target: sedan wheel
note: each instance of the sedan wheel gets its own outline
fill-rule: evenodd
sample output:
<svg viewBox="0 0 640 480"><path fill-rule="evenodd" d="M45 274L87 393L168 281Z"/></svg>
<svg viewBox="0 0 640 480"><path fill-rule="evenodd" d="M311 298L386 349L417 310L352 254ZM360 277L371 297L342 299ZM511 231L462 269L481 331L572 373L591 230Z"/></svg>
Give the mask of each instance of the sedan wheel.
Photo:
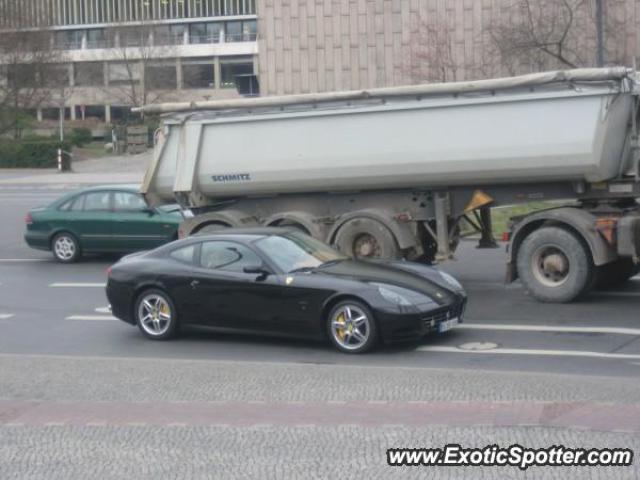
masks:
<svg viewBox="0 0 640 480"><path fill-rule="evenodd" d="M78 243L73 235L66 233L61 233L56 235L52 242L52 249L54 256L59 262L66 263L71 263L76 261L80 255L80 248Z"/></svg>
<svg viewBox="0 0 640 480"><path fill-rule="evenodd" d="M173 303L165 293L159 290L153 290L145 291L139 298L136 304L135 312L136 316L136 321L141 331L149 338L158 340L162 340L170 338L175 335L177 327L177 320L175 310Z"/></svg>
<svg viewBox="0 0 640 480"><path fill-rule="evenodd" d="M377 341L377 328L373 316L367 307L359 302L349 300L338 304L331 310L328 320L328 329L330 338L336 347L341 351L347 353L362 353L371 349Z"/></svg>

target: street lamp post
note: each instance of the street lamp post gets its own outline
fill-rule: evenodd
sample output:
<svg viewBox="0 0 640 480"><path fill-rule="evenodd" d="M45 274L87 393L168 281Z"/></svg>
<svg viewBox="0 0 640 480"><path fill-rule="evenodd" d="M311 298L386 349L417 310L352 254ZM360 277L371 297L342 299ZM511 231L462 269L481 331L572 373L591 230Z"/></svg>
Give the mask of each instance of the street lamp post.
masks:
<svg viewBox="0 0 640 480"><path fill-rule="evenodd" d="M596 58L598 67L603 67L605 63L604 40L604 9L603 0L596 0L596 26L597 56Z"/></svg>

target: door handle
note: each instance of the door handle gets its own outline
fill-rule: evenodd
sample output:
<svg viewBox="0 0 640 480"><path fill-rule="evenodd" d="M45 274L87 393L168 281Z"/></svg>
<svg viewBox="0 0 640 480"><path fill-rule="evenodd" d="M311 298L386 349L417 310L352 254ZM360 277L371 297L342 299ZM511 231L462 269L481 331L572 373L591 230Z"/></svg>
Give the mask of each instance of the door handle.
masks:
<svg viewBox="0 0 640 480"><path fill-rule="evenodd" d="M199 280L195 280L195 279L190 282L190 284L191 288L195 288L196 287L200 284Z"/></svg>

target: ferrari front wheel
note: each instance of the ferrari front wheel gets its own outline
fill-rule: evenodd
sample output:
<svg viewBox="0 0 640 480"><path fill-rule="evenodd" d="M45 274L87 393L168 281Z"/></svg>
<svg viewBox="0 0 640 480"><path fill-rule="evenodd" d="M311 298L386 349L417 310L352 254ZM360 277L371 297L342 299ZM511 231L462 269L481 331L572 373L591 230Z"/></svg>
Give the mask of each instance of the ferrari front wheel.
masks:
<svg viewBox="0 0 640 480"><path fill-rule="evenodd" d="M347 353L363 353L369 351L376 345L378 338L378 333L376 324L373 315L368 307L360 302L353 300L346 300L335 305L331 310L328 316L327 322L327 326L329 337L336 348L342 352Z"/></svg>

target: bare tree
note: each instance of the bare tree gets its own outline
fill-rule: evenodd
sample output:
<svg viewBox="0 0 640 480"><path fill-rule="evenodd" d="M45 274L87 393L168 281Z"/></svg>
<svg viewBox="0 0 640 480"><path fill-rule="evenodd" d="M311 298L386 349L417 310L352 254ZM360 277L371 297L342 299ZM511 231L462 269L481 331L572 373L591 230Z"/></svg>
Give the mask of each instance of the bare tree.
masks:
<svg viewBox="0 0 640 480"><path fill-rule="evenodd" d="M109 85L119 101L125 104L136 107L159 102L166 96L168 91L175 90L177 78L175 55L176 44L182 43L181 37L172 36L168 28L149 21L143 21L134 26L116 26L109 31L108 40L116 53L117 61L109 64Z"/></svg>
<svg viewBox="0 0 640 480"><path fill-rule="evenodd" d="M65 81L60 77L61 70L59 65L64 59L62 53L53 49L50 35L45 29L39 30L28 30L17 28L6 31L0 35L0 135L13 134L14 138L19 138L29 118L28 112L35 110L51 102L52 98L51 86ZM16 18L15 25L22 25L21 20Z"/></svg>
<svg viewBox="0 0 640 480"><path fill-rule="evenodd" d="M407 71L412 83L431 82L445 82L458 80L458 74L460 63L454 54L454 33L455 27L444 17L438 15L427 19L419 18L410 39L411 47L409 55Z"/></svg>
<svg viewBox="0 0 640 480"><path fill-rule="evenodd" d="M553 68L573 68L594 65L596 60L595 39L596 22L593 2L589 0L516 0L504 7L499 20L492 25L490 32L495 48L503 64L511 74L524 70L541 70ZM609 16L604 23L609 37L608 45L617 45L616 39L621 26L614 25L615 19ZM610 61L618 60L618 52L612 51Z"/></svg>

